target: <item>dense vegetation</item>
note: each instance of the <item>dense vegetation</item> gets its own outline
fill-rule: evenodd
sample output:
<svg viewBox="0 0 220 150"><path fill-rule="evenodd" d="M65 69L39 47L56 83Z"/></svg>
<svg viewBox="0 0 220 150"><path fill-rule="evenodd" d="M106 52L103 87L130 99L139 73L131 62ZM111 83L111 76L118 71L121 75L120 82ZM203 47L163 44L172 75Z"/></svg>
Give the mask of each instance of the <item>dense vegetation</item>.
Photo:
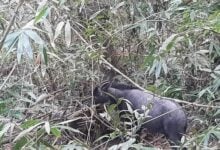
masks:
<svg viewBox="0 0 220 150"><path fill-rule="evenodd" d="M130 84L135 84L145 89L161 96L173 98L173 100L179 102L186 111L188 118L188 125L187 134L183 136L181 146L192 148L217 149L220 144L220 59L220 4L218 0L128 0L124 1L120 0L35 0L28 1L24 0L0 0L0 142L0 148L5 149L99 149L107 148L111 149L128 148L144 149L148 147L168 149L170 145L163 135L150 135L144 132L134 136L133 128L124 128L124 124L131 124L139 117L136 113L129 121L120 123L119 113L116 109L116 105L106 105L104 110L99 110L93 102L92 90L104 80L118 81Z"/></svg>

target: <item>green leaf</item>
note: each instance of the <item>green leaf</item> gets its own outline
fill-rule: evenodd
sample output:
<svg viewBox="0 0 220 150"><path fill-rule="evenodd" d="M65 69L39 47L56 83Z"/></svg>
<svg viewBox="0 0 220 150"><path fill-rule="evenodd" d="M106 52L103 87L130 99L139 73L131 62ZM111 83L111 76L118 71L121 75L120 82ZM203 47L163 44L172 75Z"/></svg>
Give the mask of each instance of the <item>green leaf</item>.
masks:
<svg viewBox="0 0 220 150"><path fill-rule="evenodd" d="M40 47L40 52L42 57L45 64L48 65L48 58L46 46L45 48L43 45L40 45L39 49Z"/></svg>
<svg viewBox="0 0 220 150"><path fill-rule="evenodd" d="M61 137L61 132L58 128L54 127L51 128L51 133L57 137L57 138Z"/></svg>
<svg viewBox="0 0 220 150"><path fill-rule="evenodd" d="M92 20L93 19L101 13L104 9L102 9L96 12L90 16L89 20Z"/></svg>
<svg viewBox="0 0 220 150"><path fill-rule="evenodd" d="M220 139L220 128L219 127L216 127L216 129L215 127L213 131L210 132L217 137L219 141Z"/></svg>
<svg viewBox="0 0 220 150"><path fill-rule="evenodd" d="M213 43L213 47L215 48L216 52L218 55L219 57L220 55L220 46L216 44Z"/></svg>
<svg viewBox="0 0 220 150"><path fill-rule="evenodd" d="M213 44L214 48L215 48L216 52L218 55L219 57L220 55L220 48L217 44Z"/></svg>
<svg viewBox="0 0 220 150"><path fill-rule="evenodd" d="M108 112L110 113L114 112L116 108L118 105L119 104L111 104L107 109Z"/></svg>
<svg viewBox="0 0 220 150"><path fill-rule="evenodd" d="M153 63L155 59L156 58L152 55L147 55L144 59L144 65L147 66L151 66Z"/></svg>
<svg viewBox="0 0 220 150"><path fill-rule="evenodd" d="M21 124L21 128L26 129L39 123L40 121L36 119L32 119L28 120Z"/></svg>
<svg viewBox="0 0 220 150"><path fill-rule="evenodd" d="M155 85L149 85L145 88L148 90L154 93L156 93L158 89Z"/></svg>
<svg viewBox="0 0 220 150"><path fill-rule="evenodd" d="M20 139L29 133L34 129L41 125L42 124L44 123L42 122L40 123L39 123L27 129L22 131L23 132L20 132L18 136L17 135L13 141L14 142Z"/></svg>
<svg viewBox="0 0 220 150"><path fill-rule="evenodd" d="M155 72L156 67L158 63L158 60L156 59L154 59L152 67L150 68L149 75L150 75Z"/></svg>
<svg viewBox="0 0 220 150"><path fill-rule="evenodd" d="M104 135L99 137L93 142L95 143L101 141L103 139L107 139L105 138L109 139L110 138L109 135Z"/></svg>
<svg viewBox="0 0 220 150"><path fill-rule="evenodd" d="M200 98L207 92L207 88L205 89L203 89L203 90L199 92L198 97Z"/></svg>
<svg viewBox="0 0 220 150"><path fill-rule="evenodd" d="M50 9L48 6L45 6L41 8L37 13L35 17L34 23L38 23L45 18L46 18L49 13Z"/></svg>
<svg viewBox="0 0 220 150"><path fill-rule="evenodd" d="M7 102L5 101L0 101L0 114L2 114L7 111L7 107L5 103Z"/></svg>
<svg viewBox="0 0 220 150"><path fill-rule="evenodd" d="M208 87L207 91L213 99L215 99L215 95Z"/></svg>
<svg viewBox="0 0 220 150"><path fill-rule="evenodd" d="M67 126L60 125L56 125L52 127L57 128L68 130L71 131L75 133L83 134L80 130L72 128Z"/></svg>
<svg viewBox="0 0 220 150"><path fill-rule="evenodd" d="M24 145L28 142L27 138L24 137L22 138L16 142L15 146L12 148L15 150L21 150Z"/></svg>
<svg viewBox="0 0 220 150"><path fill-rule="evenodd" d="M214 116L217 117L215 116L220 116L220 110L219 108L213 116Z"/></svg>
<svg viewBox="0 0 220 150"><path fill-rule="evenodd" d="M172 47L173 49L173 46L175 42L174 42L177 37L177 34L173 34L165 40L160 48L160 51L165 51L163 50L170 51L171 49Z"/></svg>
<svg viewBox="0 0 220 150"><path fill-rule="evenodd" d="M48 149L49 150L56 150L56 148L52 146L50 141L42 140L44 139L39 139L39 144L40 142L41 146L40 150Z"/></svg>

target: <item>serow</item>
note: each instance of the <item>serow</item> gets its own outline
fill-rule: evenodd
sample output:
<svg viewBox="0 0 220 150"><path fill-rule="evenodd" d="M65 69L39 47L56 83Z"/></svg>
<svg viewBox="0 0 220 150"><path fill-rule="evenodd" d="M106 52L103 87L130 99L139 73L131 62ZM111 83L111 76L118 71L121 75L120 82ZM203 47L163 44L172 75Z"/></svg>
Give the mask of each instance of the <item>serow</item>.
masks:
<svg viewBox="0 0 220 150"><path fill-rule="evenodd" d="M187 123L187 119L186 115L184 111L179 104L165 98L162 98L138 89L138 88L123 84L113 83L107 82L99 86L95 87L93 92L95 104L102 104L108 102L113 103L117 103L117 99L125 99L131 103L132 110L138 110L139 113L144 113L143 106L152 105L147 115L151 117L149 120L142 124L141 128L146 128L148 132L155 133L160 133L164 134L171 144L172 145L179 145L182 137L186 133ZM126 105L122 105L118 107L121 110L125 110L127 109Z"/></svg>

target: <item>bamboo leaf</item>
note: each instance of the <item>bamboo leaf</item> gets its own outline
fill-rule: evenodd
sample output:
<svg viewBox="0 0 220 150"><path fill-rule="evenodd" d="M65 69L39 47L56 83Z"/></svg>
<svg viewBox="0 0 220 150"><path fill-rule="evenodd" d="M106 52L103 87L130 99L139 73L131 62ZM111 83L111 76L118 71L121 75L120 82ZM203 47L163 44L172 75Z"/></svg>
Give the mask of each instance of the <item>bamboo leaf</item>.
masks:
<svg viewBox="0 0 220 150"><path fill-rule="evenodd" d="M51 133L57 137L61 137L61 132L58 128L52 127L51 129Z"/></svg>
<svg viewBox="0 0 220 150"><path fill-rule="evenodd" d="M57 26L55 30L55 35L53 41L61 34L62 29L64 25L64 22L62 20Z"/></svg>
<svg viewBox="0 0 220 150"><path fill-rule="evenodd" d="M34 31L32 30L26 30L24 31L26 35L30 37L33 41L34 39L34 42L40 44L38 45L43 45L44 43L40 36Z"/></svg>
<svg viewBox="0 0 220 150"><path fill-rule="evenodd" d="M177 37L177 34L173 34L165 40L160 48L160 51L165 51L163 50L170 51L173 47L175 42L174 42Z"/></svg>
<svg viewBox="0 0 220 150"><path fill-rule="evenodd" d="M46 133L47 131L47 134L50 134L50 125L48 121L46 121L44 126L45 128Z"/></svg>
<svg viewBox="0 0 220 150"><path fill-rule="evenodd" d="M22 131L23 132L20 132L18 136L17 135L13 141L14 142L18 140L28 134L28 133L42 124L44 123L42 122L40 123L39 123L27 129Z"/></svg>
<svg viewBox="0 0 220 150"><path fill-rule="evenodd" d="M35 15L34 23L38 23L45 18L46 18L49 13L50 9L48 6L43 6L38 12L36 16Z"/></svg>
<svg viewBox="0 0 220 150"><path fill-rule="evenodd" d="M70 47L71 41L71 28L69 20L68 20L65 26L65 39L67 47Z"/></svg>
<svg viewBox="0 0 220 150"><path fill-rule="evenodd" d="M1 128L0 134L0 138L8 131L11 126L11 123L6 123L2 129Z"/></svg>

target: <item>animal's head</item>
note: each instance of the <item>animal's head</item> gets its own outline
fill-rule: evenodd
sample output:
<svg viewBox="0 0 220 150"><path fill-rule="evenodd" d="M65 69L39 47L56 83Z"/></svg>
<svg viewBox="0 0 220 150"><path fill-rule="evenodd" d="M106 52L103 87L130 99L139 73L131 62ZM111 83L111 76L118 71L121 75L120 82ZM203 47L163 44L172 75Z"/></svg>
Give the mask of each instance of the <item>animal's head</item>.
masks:
<svg viewBox="0 0 220 150"><path fill-rule="evenodd" d="M128 90L137 89L137 87L133 87L129 85L117 83L108 82L107 80L107 82L103 82L100 86L95 87L93 94L95 99L95 103L97 104L110 102L111 103L116 103L117 99L120 98L125 97L127 95ZM125 91L126 89L127 91Z"/></svg>
<svg viewBox="0 0 220 150"><path fill-rule="evenodd" d="M115 101L113 97L114 96L111 96L108 92L109 87L110 89L111 83L109 82L104 82L99 86L95 87L95 88L93 92L94 99L96 104L101 104Z"/></svg>

